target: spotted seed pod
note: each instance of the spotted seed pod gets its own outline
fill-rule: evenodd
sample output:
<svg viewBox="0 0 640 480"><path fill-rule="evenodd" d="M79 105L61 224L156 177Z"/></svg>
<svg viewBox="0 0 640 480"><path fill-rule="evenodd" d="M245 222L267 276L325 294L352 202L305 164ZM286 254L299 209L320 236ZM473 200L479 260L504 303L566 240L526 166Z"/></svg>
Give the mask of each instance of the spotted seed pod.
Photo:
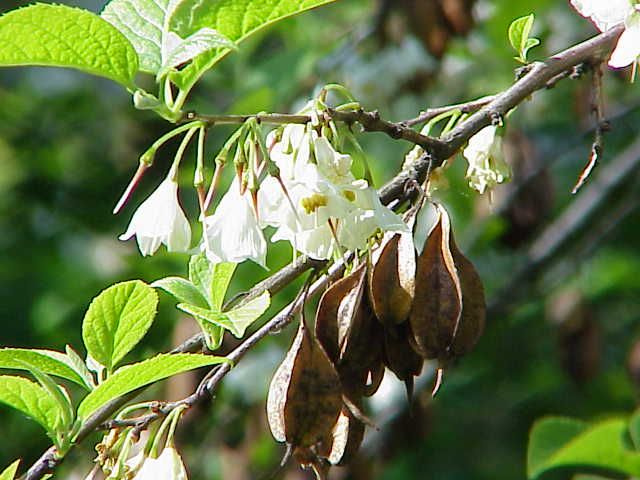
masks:
<svg viewBox="0 0 640 480"><path fill-rule="evenodd" d="M380 246L372 253L368 287L369 300L375 315L384 325L391 326L405 322L409 316L415 291L416 257L412 232L402 232L400 233L389 233L384 236Z"/></svg>
<svg viewBox="0 0 640 480"><path fill-rule="evenodd" d="M367 264L362 264L349 275L333 284L323 295L318 306L315 328L316 337L325 350L338 372L346 395L350 398L373 394L377 389L384 371L382 365L382 330L373 315L364 295L366 286Z"/></svg>
<svg viewBox="0 0 640 480"><path fill-rule="evenodd" d="M342 397L340 381L336 371L321 345L314 339L302 321L289 352L273 377L267 399L267 415L272 434L277 441L285 442L294 448L303 450L314 446L328 436L334 428L342 407Z"/></svg>

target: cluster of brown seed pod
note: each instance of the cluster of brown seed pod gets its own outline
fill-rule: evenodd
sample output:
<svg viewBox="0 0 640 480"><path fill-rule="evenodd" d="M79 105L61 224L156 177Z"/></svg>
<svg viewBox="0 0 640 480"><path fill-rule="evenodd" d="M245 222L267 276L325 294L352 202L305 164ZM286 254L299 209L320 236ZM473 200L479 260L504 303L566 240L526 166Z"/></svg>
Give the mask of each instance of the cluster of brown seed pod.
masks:
<svg viewBox="0 0 640 480"><path fill-rule="evenodd" d="M368 258L325 291L318 305L313 334L302 319L292 346L272 379L267 402L268 420L275 440L288 444L295 459L305 468L312 468L318 478L324 478L330 466L345 464L359 450L368 421L361 411L363 399L376 393L387 368L406 384L409 397L412 393L414 377L420 374L425 359L437 359L439 376L446 365L469 351L477 342L485 324L485 301L482 283L473 265L458 249L453 238L449 216L442 205L427 203L423 208L430 209L432 221L430 231L420 253L416 250L412 231L386 234ZM413 227L417 211L416 207L407 213L405 220Z"/></svg>

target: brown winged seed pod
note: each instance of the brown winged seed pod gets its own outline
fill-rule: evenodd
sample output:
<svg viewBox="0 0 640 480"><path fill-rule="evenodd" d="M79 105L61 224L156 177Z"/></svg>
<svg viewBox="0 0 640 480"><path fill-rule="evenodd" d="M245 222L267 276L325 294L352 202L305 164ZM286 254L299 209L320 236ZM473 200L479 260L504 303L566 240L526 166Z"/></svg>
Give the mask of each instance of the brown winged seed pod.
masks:
<svg viewBox="0 0 640 480"><path fill-rule="evenodd" d="M384 373L382 362L382 329L373 316L364 294L367 274L367 264L362 264L346 277L334 283L323 295L318 306L315 329L317 339L323 347L338 371L345 395L353 401L363 395L372 395L377 389Z"/></svg>
<svg viewBox="0 0 640 480"><path fill-rule="evenodd" d="M408 319L413 301L415 288L416 258L412 232L403 232L401 233L389 233L384 236L381 245L372 253L368 287L369 299L376 317L386 326L392 326L402 323Z"/></svg>
<svg viewBox="0 0 640 480"><path fill-rule="evenodd" d="M413 334L413 342L417 352L425 358L439 360L444 363L467 352L474 346L483 330L485 319L485 307L484 292L478 275L470 261L464 257L455 244L451 230L449 215L441 205L436 204L438 218L425 243L424 248L417 262L415 297L410 316L410 323Z"/></svg>
<svg viewBox="0 0 640 480"><path fill-rule="evenodd" d="M359 449L364 437L365 425L352 414L346 406L343 408L331 434L330 438L323 442L324 451L321 452L322 457L326 459L332 465L345 465L353 458Z"/></svg>
<svg viewBox="0 0 640 480"><path fill-rule="evenodd" d="M320 443L331 435L340 414L342 406L341 388L338 375L323 348L311 334L302 321L292 345L283 362L279 367L271 382L267 400L267 415L272 434L277 441L286 442L293 450L294 456L298 459L308 458L313 460L317 457L315 453Z"/></svg>

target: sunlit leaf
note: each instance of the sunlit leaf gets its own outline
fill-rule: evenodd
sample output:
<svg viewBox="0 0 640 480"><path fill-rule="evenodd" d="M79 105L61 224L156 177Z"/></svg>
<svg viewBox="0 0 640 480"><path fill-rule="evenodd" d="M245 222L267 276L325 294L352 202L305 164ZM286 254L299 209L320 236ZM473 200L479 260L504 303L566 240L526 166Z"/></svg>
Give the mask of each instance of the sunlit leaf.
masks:
<svg viewBox="0 0 640 480"><path fill-rule="evenodd" d="M636 476L640 475L640 454L635 452L624 440L627 433L627 420L620 418L614 418L590 425L588 423L569 418L557 417L549 417L538 421L531 430L528 449L528 478L535 479L548 471L559 468L571 468L583 471L591 469L605 469L613 472Z"/></svg>
<svg viewBox="0 0 640 480"><path fill-rule="evenodd" d="M267 290L258 297L234 309L224 312L208 309L199 308L191 305L179 304L177 307L185 312L226 329L238 338L242 338L248 327L264 313L269 306L270 302L270 296Z"/></svg>
<svg viewBox="0 0 640 480"><path fill-rule="evenodd" d="M210 303L212 308L218 309L222 309L226 293L228 289L231 280L236 268L236 263L222 262L214 265L210 288Z"/></svg>
<svg viewBox="0 0 640 480"><path fill-rule="evenodd" d="M511 23L508 30L508 36L511 46L515 49L518 54L517 60L523 63L527 63L527 52L532 48L541 43L540 40L536 38L529 38L535 18L533 14L532 14L518 18Z"/></svg>
<svg viewBox="0 0 640 480"><path fill-rule="evenodd" d="M208 301L194 284L180 277L167 277L156 281L151 284L152 287L162 289L171 295L180 302L191 304L205 308L208 306Z"/></svg>
<svg viewBox="0 0 640 480"><path fill-rule="evenodd" d="M92 358L110 370L142 339L150 327L154 319L158 300L156 292L149 286L138 280L113 285L102 292L94 299L85 315L82 328L83 339L88 352Z"/></svg>
<svg viewBox="0 0 640 480"><path fill-rule="evenodd" d="M280 20L316 7L331 3L336 0L183 0L176 8L170 20L170 28L184 38L203 28L211 28L215 30L237 44L243 41L258 31ZM226 56L229 52L228 47L209 51L195 58L193 62L180 72L172 76L172 80L183 90L190 90L202 74Z"/></svg>
<svg viewBox="0 0 640 480"><path fill-rule="evenodd" d="M0 480L14 480L18 467L20 463L19 459L15 461L9 466L1 473L0 474Z"/></svg>
<svg viewBox="0 0 640 480"><path fill-rule="evenodd" d="M45 428L50 435L54 434L61 418L61 413L60 408L56 401L50 396L46 390L36 383L25 378L14 376L0 376L0 402L4 403L20 411L31 418Z"/></svg>
<svg viewBox="0 0 640 480"><path fill-rule="evenodd" d="M98 16L86 10L60 5L37 4L11 11L0 17L0 66L38 65L74 68L89 73L111 79L128 87L132 87L135 74L138 70L138 58L132 45L120 31Z"/></svg>
<svg viewBox="0 0 640 480"><path fill-rule="evenodd" d="M83 400L78 409L78 418L86 419L101 406L115 398L142 387L177 374L197 368L227 362L226 358L200 354L180 353L176 354L162 354L144 361L122 367L94 390Z"/></svg>
<svg viewBox="0 0 640 480"><path fill-rule="evenodd" d="M26 364L33 365L45 373L67 379L90 390L91 386L75 369L73 362L68 356L60 352L48 350L32 349L10 348L0 349L0 368L26 370L28 369Z"/></svg>

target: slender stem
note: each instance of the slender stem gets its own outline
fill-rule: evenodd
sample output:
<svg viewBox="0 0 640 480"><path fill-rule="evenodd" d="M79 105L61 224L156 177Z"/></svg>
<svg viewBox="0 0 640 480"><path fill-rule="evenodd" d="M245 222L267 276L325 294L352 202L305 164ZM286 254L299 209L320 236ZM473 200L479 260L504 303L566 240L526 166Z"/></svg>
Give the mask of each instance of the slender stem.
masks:
<svg viewBox="0 0 640 480"><path fill-rule="evenodd" d="M165 143L174 137L190 129L202 126L203 122L198 120L181 125L169 132L168 132L155 141L147 150L141 157L141 161L145 161L149 165L151 165L154 156L157 150Z"/></svg>
<svg viewBox="0 0 640 480"><path fill-rule="evenodd" d="M439 115L444 114L453 110L458 110L462 113L471 113L478 110L488 104L497 97L494 95L490 95L475 100L441 107L430 108L423 112L418 117L401 122L405 125L410 127L428 122Z"/></svg>
<svg viewBox="0 0 640 480"><path fill-rule="evenodd" d="M198 129L202 129L201 125L200 127L194 127L189 130L188 131L181 142L179 147L175 155L174 160L168 175L172 180L172 181L177 182L178 172L179 166L182 160L185 151L191 139Z"/></svg>

